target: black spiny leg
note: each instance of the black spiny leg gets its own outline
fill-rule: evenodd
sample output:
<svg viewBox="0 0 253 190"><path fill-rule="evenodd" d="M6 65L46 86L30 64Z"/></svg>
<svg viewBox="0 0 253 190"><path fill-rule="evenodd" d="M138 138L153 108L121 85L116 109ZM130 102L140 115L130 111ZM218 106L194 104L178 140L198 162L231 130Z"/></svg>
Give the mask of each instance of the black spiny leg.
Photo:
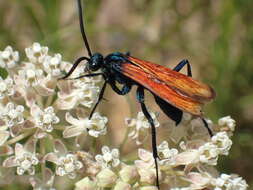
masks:
<svg viewBox="0 0 253 190"><path fill-rule="evenodd" d="M137 91L137 99L138 101L141 105L142 111L145 116L150 124L151 126L152 144L153 157L155 162L156 172L156 184L159 190L159 184L158 167L157 159L158 157L157 149L156 138L156 131L155 127L154 122L149 112L148 111L144 102L144 88L142 86L138 86Z"/></svg>
<svg viewBox="0 0 253 190"><path fill-rule="evenodd" d="M131 89L131 86L133 86L129 84L125 84L122 88L123 89L119 89L116 85L114 80L109 81L109 82L106 80L100 92L99 97L95 105L90 114L89 118L90 120L96 108L100 102L103 98L104 92L106 88L107 83L109 83L114 91L118 94L120 95L124 95L128 93ZM86 76L88 75L84 75L82 76ZM98 75L100 74L99 72ZM90 75L92 75L91 73Z"/></svg>
<svg viewBox="0 0 253 190"><path fill-rule="evenodd" d="M173 68L173 70L179 72L186 64L187 66L187 76L192 77L191 67L189 61L185 59L185 60L180 61L180 63L178 63L178 65Z"/></svg>
<svg viewBox="0 0 253 190"><path fill-rule="evenodd" d="M96 108L100 102L103 98L104 93L106 88L107 82L108 81L105 81L101 90L97 101L90 114L89 119L91 119L93 114L96 109Z"/></svg>
<svg viewBox="0 0 253 190"><path fill-rule="evenodd" d="M191 67L189 61L187 60L182 60L176 67L175 66L173 70L179 72L187 63L187 76L192 77ZM209 134L212 138L213 134L212 131L209 127L208 124L205 119L201 117L201 119L203 122L205 127L208 131Z"/></svg>
<svg viewBox="0 0 253 190"><path fill-rule="evenodd" d="M116 80L111 80L113 81L109 81L109 83L114 91L119 95L124 95L130 92L132 85L133 84L124 84L122 88L123 89L120 89L116 86L115 81Z"/></svg>
<svg viewBox="0 0 253 190"><path fill-rule="evenodd" d="M207 129L210 136L211 138L213 136L213 132L212 131L209 127L207 121L203 118L200 119L203 121L203 122L206 129Z"/></svg>

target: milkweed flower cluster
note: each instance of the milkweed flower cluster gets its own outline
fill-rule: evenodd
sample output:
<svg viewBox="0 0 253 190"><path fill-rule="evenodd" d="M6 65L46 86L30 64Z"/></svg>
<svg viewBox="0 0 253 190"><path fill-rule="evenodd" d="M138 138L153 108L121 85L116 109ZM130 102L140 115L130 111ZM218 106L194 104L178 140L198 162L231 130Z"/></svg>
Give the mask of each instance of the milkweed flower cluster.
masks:
<svg viewBox="0 0 253 190"><path fill-rule="evenodd" d="M48 47L43 46L38 43L35 43L25 49L26 58L21 62L19 53L9 46L0 52L0 66L8 72L8 76L1 76L0 81L0 170L1 176L0 185L13 182L17 177L36 189L63 189L59 182L63 179L69 178L68 182L70 186L75 185L76 190L88 189L93 190L111 189L116 190L155 190L156 172L152 153L146 145L150 132L150 126L143 113L139 112L136 117L125 119L126 134L121 144L110 146L104 144L106 137L110 138L112 134L107 134L108 118L96 111L89 120L89 113L98 99L101 82L101 77L83 78L76 80L58 80L71 68L72 64L63 60L62 54L50 54ZM245 190L248 186L245 180L235 174L220 174L215 167L220 156L227 156L232 145L231 137L235 128L235 121L229 116L222 118L215 124L207 120L214 133L213 137L209 136L200 119L193 118L186 114L180 125L176 127L172 122L164 126L158 118L158 114L150 111L156 127L160 130L164 128L170 129L165 140L158 144L157 148L159 157L158 163L159 167L159 181L162 189L185 190L211 189L216 190ZM80 76L84 71L85 65L80 65L74 72L71 77Z"/></svg>

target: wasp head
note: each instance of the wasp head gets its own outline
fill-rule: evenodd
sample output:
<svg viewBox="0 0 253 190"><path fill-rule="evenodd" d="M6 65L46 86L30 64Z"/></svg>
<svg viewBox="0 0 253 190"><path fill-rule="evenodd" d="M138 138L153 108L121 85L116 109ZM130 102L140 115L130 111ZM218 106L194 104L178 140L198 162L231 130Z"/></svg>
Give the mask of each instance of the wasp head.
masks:
<svg viewBox="0 0 253 190"><path fill-rule="evenodd" d="M89 61L88 60L88 64L86 70L91 71L96 71L102 67L104 60L103 56L99 53L94 53L91 57Z"/></svg>

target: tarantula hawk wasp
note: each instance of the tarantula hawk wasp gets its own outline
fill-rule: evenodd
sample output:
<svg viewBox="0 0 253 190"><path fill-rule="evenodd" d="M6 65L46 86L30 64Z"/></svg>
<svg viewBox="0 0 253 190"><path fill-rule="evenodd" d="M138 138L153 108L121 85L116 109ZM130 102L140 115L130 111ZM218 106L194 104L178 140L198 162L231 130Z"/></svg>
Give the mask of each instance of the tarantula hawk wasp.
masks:
<svg viewBox="0 0 253 190"><path fill-rule="evenodd" d="M215 98L215 91L209 86L192 78L192 75L190 63L186 60L182 60L179 64L172 69L133 57L128 53L115 52L110 54L105 57L99 53L92 53L85 33L82 10L81 0L77 0L79 15L79 20L80 28L83 40L88 53L88 57L83 56L77 59L69 71L62 79L68 78L82 61L86 61L87 64L84 72L89 72L74 79L79 79L85 77L93 77L101 75L104 79L104 83L101 90L97 101L90 114L89 118L91 118L96 108L102 99L106 88L109 83L113 91L120 95L125 95L130 92L133 85L137 86L136 96L137 100L140 104L142 111L147 119L151 126L152 142L152 148L156 171L156 184L159 190L158 166L157 159L158 159L156 135L156 131L153 120L145 104L144 90L146 90L153 94L155 101L162 111L178 125L181 121L183 112L187 112L197 117L201 118L211 137L213 134L204 118L201 110L201 106ZM187 75L178 72L185 66L187 66ZM121 89L117 86L117 83L123 85ZM100 70L100 72L94 72Z"/></svg>

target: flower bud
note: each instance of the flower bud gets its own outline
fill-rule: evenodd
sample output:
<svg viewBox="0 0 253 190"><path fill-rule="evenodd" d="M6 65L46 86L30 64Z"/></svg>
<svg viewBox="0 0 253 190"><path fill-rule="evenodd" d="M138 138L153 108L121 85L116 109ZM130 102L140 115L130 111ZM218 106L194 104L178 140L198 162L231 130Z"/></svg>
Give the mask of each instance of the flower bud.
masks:
<svg viewBox="0 0 253 190"><path fill-rule="evenodd" d="M85 178L84 178L76 183L75 186L75 190L92 190L96 188L96 186L95 182L94 182L87 177Z"/></svg>
<svg viewBox="0 0 253 190"><path fill-rule="evenodd" d="M154 184L156 179L156 176L155 169L140 169L139 171L138 169L140 176L140 182L146 184Z"/></svg>
<svg viewBox="0 0 253 190"><path fill-rule="evenodd" d="M117 178L116 174L112 171L110 169L106 168L107 169L104 169L100 172L98 173L97 178L98 181L97 184L99 187L112 187L115 183L117 179Z"/></svg>
<svg viewBox="0 0 253 190"><path fill-rule="evenodd" d="M129 166L127 165L123 167L119 173L120 176L123 181L127 183L133 184L138 178L139 177L138 174L137 170L135 166Z"/></svg>
<svg viewBox="0 0 253 190"><path fill-rule="evenodd" d="M132 186L127 183L122 181L118 181L114 188L114 190L131 190L132 188L130 187Z"/></svg>
<svg viewBox="0 0 253 190"><path fill-rule="evenodd" d="M158 190L156 186L143 186L145 187L141 187L140 190Z"/></svg>

